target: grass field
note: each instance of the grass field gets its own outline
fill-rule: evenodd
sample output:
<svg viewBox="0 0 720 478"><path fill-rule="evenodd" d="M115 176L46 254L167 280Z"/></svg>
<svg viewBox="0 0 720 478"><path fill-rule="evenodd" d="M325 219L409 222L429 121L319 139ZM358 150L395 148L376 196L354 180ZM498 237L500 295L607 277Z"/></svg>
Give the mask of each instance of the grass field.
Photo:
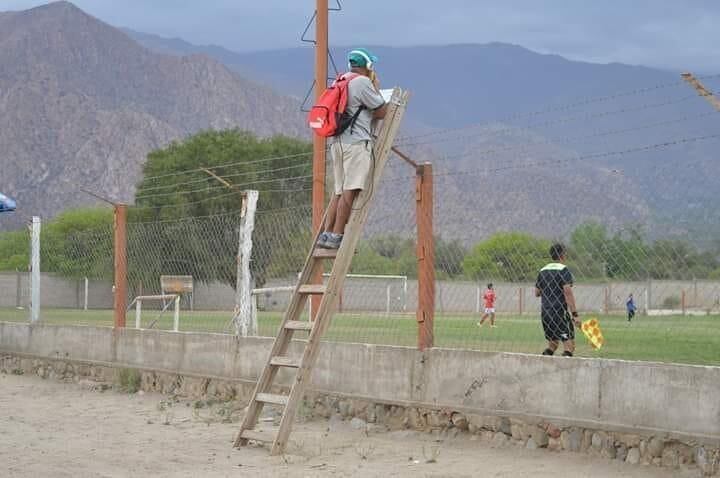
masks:
<svg viewBox="0 0 720 478"><path fill-rule="evenodd" d="M630 324L621 316L598 316L605 338L605 346L599 351L593 350L582 336L578 336L578 356L713 365L720 365L720 316L688 316L638 317ZM435 346L442 347L494 351L540 353L545 346L539 319L530 315L521 317L501 316L497 318L497 328L477 328L477 317L440 315L435 318ZM333 341L414 346L417 340L417 327L414 316L392 316L342 313L336 314L325 338ZM112 310L99 310L47 309L42 311L42 323L72 325L112 325ZM229 312L181 311L180 331L230 332ZM275 336L282 314L275 312L259 312L259 333L263 336ZM27 310L0 309L0 321L27 321ZM152 327L166 330L172 328L172 314L165 313ZM146 309L143 313L143 327L148 328L157 316L157 312ZM127 314L127 326L134 327L134 310Z"/></svg>

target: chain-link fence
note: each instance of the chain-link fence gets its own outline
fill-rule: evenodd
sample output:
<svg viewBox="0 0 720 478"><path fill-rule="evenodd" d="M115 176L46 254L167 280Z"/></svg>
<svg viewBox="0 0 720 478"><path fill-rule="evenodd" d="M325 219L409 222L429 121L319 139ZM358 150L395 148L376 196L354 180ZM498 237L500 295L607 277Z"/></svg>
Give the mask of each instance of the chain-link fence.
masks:
<svg viewBox="0 0 720 478"><path fill-rule="evenodd" d="M434 346L541 354L549 339L575 333L579 355L720 365L720 245L713 239L718 223L701 191L711 190L713 170L705 160L707 142L719 137L706 109L699 111L693 101L706 105L680 83L589 99L484 123L401 138L397 144L416 161L433 160L435 167L434 208L435 292ZM240 235L239 195L200 169L162 174L157 185L150 179L138 208L131 208L128 229L128 327L136 324L135 298L179 294L179 330L235 333L232 319L237 307L238 250ZM415 170L396 158L388 163L332 324L326 340L414 346L418 341L418 275ZM250 175L241 161L215 167L244 188L260 190L250 262L260 335L274 337L311 243L311 228L309 152L253 161L265 168ZM101 220L71 228L49 227L42 231L41 320L52 323L112 325L113 289L112 217L108 214ZM547 277L537 282L542 268L558 261L549 256L550 245L564 243L574 299L581 319L598 318L606 342L602 349L592 349L578 330L571 331L564 315L543 328L540 293L547 292ZM29 297L29 233L22 231L0 235L0 285L0 320L27 320ZM161 297L142 301L140 327L174 329L174 300ZM563 291L545 299L551 303L568 301ZM679 157L687 167L675 168Z"/></svg>

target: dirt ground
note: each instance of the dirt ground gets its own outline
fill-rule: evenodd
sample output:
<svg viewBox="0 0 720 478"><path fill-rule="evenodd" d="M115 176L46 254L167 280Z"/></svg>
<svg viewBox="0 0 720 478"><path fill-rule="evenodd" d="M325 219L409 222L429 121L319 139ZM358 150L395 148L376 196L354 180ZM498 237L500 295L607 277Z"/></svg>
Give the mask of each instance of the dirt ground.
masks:
<svg viewBox="0 0 720 478"><path fill-rule="evenodd" d="M231 448L238 423L223 423L223 417L231 411L228 405L219 404L199 409L197 402L173 400L158 394L129 394L110 390L99 391L90 383L74 384L43 380L35 376L0 375L0 477L125 477L134 476L187 477L327 477L525 477L656 477L699 476L695 469L683 473L642 465L634 466L582 454L525 449L512 445L494 449L489 442L464 436L443 439L429 434L406 431L395 432L355 430L348 421L334 420L297 424L287 455L270 457L267 448L253 446L239 450Z"/></svg>

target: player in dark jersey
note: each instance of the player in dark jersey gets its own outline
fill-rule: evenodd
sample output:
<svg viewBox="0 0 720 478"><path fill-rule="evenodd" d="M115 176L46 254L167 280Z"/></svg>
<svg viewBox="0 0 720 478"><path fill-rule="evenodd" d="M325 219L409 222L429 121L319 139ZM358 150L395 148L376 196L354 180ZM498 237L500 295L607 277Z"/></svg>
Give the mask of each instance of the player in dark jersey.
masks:
<svg viewBox="0 0 720 478"><path fill-rule="evenodd" d="M561 244L553 244L550 249L550 255L553 261L542 268L537 276L535 295L541 298L541 319L545 337L548 342L548 346L542 355L553 355L558 348L559 342L563 342L563 356L572 356L575 349L574 335L574 325L581 326L572 288L573 282L573 276L565 264L565 247Z"/></svg>

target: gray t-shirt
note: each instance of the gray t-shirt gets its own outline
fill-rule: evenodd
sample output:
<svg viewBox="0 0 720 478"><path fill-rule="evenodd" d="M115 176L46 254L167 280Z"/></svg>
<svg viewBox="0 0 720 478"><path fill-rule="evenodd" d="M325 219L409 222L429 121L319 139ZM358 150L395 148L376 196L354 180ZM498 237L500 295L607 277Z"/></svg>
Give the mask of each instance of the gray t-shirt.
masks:
<svg viewBox="0 0 720 478"><path fill-rule="evenodd" d="M373 117L373 111L383 106L385 102L381 94L377 91L369 78L363 75L359 75L351 80L348 85L348 102L346 112L351 115L354 115L360 106L364 105L365 109L361 111L354 125L346 130L339 136L335 137L335 142L339 141L345 144L352 144L373 139L371 134Z"/></svg>

